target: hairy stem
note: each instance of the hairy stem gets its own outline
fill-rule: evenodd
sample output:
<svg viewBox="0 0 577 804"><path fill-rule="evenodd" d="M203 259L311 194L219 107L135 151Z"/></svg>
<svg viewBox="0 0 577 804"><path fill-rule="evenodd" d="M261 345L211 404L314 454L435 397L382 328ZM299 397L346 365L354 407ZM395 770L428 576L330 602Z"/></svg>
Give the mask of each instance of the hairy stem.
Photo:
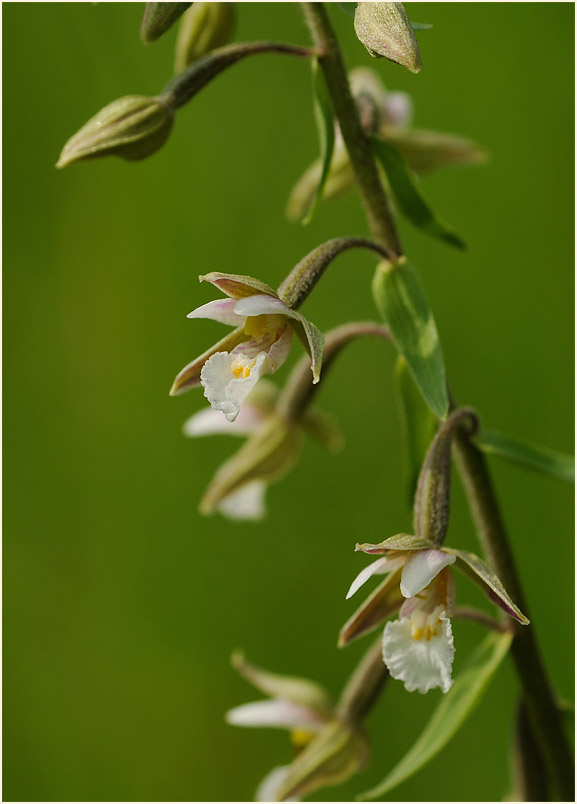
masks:
<svg viewBox="0 0 577 804"><path fill-rule="evenodd" d="M561 800L571 802L574 798L574 775L572 755L563 729L562 718L541 655L533 626L523 626L515 622L512 626L515 636L511 649L513 660L523 688L525 705L535 734ZM490 475L484 457L464 433L457 433L454 443L456 459L482 546L490 563L519 607L529 616L527 603L521 585Z"/></svg>
<svg viewBox="0 0 577 804"><path fill-rule="evenodd" d="M369 140L363 129L356 104L351 94L347 75L340 48L330 22L324 3L302 3L304 15L316 46L322 52L319 61L332 103L360 191L370 230L374 238L391 252L393 258L402 254L402 248L392 212L379 175L377 166L373 157Z"/></svg>
<svg viewBox="0 0 577 804"><path fill-rule="evenodd" d="M356 105L351 95L342 56L324 3L302 3L303 11L315 44L323 52L320 62L335 112L360 190L370 229L375 239L398 256L402 253L394 219L380 180L370 144L363 130ZM563 801L572 801L574 797L574 772L571 752L562 727L561 718L537 643L533 627L525 627L515 624L512 655L521 683L529 717L558 793ZM471 509L489 561L519 606L526 612L527 608L515 564L485 461L483 456L463 433L455 437L455 451Z"/></svg>
<svg viewBox="0 0 577 804"><path fill-rule="evenodd" d="M310 379L311 363L309 356L304 356L294 368L277 403L277 412L286 418L298 420L307 406L311 403L314 396L326 378L327 372L334 359L347 344L359 337L372 336L391 341L389 329L382 324L370 322L347 323L330 331L326 334L324 348L322 381L317 384L312 384Z"/></svg>
<svg viewBox="0 0 577 804"><path fill-rule="evenodd" d="M338 710L341 717L353 723L359 723L370 711L373 705L378 699L388 675L387 669L383 662L382 656L381 637L379 637L369 649L363 657L344 688L338 704Z"/></svg>
<svg viewBox="0 0 577 804"><path fill-rule="evenodd" d="M272 53L308 58L318 55L316 51L311 49L289 44L270 42L259 42L237 43L214 50L204 57L194 62L174 78L165 88L160 97L164 102L176 109L187 103L195 94L224 70L241 60L252 55Z"/></svg>

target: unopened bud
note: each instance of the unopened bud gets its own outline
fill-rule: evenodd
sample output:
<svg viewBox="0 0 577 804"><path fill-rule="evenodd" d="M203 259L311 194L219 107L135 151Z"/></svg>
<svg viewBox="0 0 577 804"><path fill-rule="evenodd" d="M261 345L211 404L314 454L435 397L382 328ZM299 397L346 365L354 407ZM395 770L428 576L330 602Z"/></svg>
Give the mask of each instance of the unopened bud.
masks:
<svg viewBox="0 0 577 804"><path fill-rule="evenodd" d="M226 44L231 40L234 28L235 16L233 3L201 3L193 4L182 17L177 38L175 57L175 72L180 72L193 62L216 48Z"/></svg>
<svg viewBox="0 0 577 804"><path fill-rule="evenodd" d="M139 160L147 157L159 149L168 138L173 122L173 112L169 105L159 99L140 96L126 96L110 103L89 120L65 145L57 164L59 168L77 161L115 154L129 160Z"/></svg>
<svg viewBox="0 0 577 804"><path fill-rule="evenodd" d="M147 3L141 26L140 35L144 44L149 44L155 41L172 26L177 19L187 10L191 3L155 2L157 3Z"/></svg>
<svg viewBox="0 0 577 804"><path fill-rule="evenodd" d="M407 68L414 73L420 72L422 65L418 45L415 35L402 3L362 2L357 5L354 24L357 37L373 57L384 57Z"/></svg>

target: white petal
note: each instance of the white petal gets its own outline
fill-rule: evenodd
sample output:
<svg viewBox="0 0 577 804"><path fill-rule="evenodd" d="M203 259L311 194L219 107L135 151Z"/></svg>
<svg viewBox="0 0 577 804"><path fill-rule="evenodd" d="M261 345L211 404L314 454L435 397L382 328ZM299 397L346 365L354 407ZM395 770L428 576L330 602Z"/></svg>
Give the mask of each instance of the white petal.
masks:
<svg viewBox="0 0 577 804"><path fill-rule="evenodd" d="M266 314L275 314L286 315L290 317L296 317L291 309L280 300L265 294L257 294L236 300L234 307L234 312L239 315L244 317L255 316Z"/></svg>
<svg viewBox="0 0 577 804"><path fill-rule="evenodd" d="M247 727L266 727L279 728L291 730L296 729L319 730L327 723L314 710L292 702L276 699L259 701L245 704L228 711L225 716L226 722L232 725Z"/></svg>
<svg viewBox="0 0 577 804"><path fill-rule="evenodd" d="M219 411L209 408L204 408L186 420L182 428L183 434L189 437L196 437L217 434L224 434L236 436L242 436L252 433L262 422L266 416L262 410L247 403L243 405L235 421L230 423Z"/></svg>
<svg viewBox="0 0 577 804"><path fill-rule="evenodd" d="M245 318L235 313L234 308L236 301L235 299L219 299L207 303L197 308L187 315L187 318L201 318L210 319L236 327L244 324Z"/></svg>
<svg viewBox="0 0 577 804"><path fill-rule="evenodd" d="M403 619L387 623L383 636L383 658L392 677L403 682L408 692L417 690L422 693L439 686L445 694L452 685L451 673L454 651L451 623L442 611L436 634L428 640L424 638L418 639L413 638L410 620Z"/></svg>
<svg viewBox="0 0 577 804"><path fill-rule="evenodd" d="M291 766L277 766L263 779L258 788L255 795L255 801L260 802L274 802L278 801L278 794L285 782L291 769ZM291 802L300 801L300 799L288 797L283 800Z"/></svg>
<svg viewBox="0 0 577 804"><path fill-rule="evenodd" d="M413 597L430 584L442 569L455 562L456 557L447 554L440 550L420 550L411 552L403 568L400 587L402 595L407 598Z"/></svg>
<svg viewBox="0 0 577 804"><path fill-rule="evenodd" d="M354 580L346 596L346 600L352 597L365 582L371 577L376 574L385 574L402 565L405 557L393 558L384 557L378 559L367 566L360 572Z"/></svg>
<svg viewBox="0 0 577 804"><path fill-rule="evenodd" d="M236 419L241 405L262 375L272 373L266 352L262 352L252 360L244 359L242 355L223 352L217 352L208 359L201 370L201 382L205 390L204 393L213 408L223 412L228 421L232 422ZM249 370L248 376L237 377L233 372L233 363L240 362L242 366L245 362Z"/></svg>
<svg viewBox="0 0 577 804"><path fill-rule="evenodd" d="M257 521L263 519L266 513L265 500L266 484L260 480L256 480L243 486L238 490L230 494L221 501L217 509L226 517L233 520L250 520Z"/></svg>

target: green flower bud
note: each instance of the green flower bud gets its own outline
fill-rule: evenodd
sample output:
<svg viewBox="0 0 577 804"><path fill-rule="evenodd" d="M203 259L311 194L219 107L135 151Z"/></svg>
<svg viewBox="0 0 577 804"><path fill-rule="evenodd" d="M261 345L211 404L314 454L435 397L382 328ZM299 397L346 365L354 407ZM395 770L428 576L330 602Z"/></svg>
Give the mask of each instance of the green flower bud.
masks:
<svg viewBox="0 0 577 804"><path fill-rule="evenodd" d="M354 23L357 36L373 57L384 57L407 68L414 73L420 72L422 65L418 45L413 29L405 11L402 3L362 2L357 5Z"/></svg>
<svg viewBox="0 0 577 804"><path fill-rule="evenodd" d="M189 64L213 50L228 43L232 38L235 20L234 7L231 3L222 2L218 3L195 3L186 11L181 20L177 39L175 55L175 72L182 72Z"/></svg>
<svg viewBox="0 0 577 804"><path fill-rule="evenodd" d="M155 41L172 26L177 19L187 10L191 3L182 3L159 2L155 3L147 3L141 26L140 35L144 44L149 44Z"/></svg>
<svg viewBox="0 0 577 804"><path fill-rule="evenodd" d="M173 124L173 112L169 105L159 99L140 96L126 96L110 103L84 125L64 146L57 165L60 168L77 161L115 154L129 160L137 160L145 158L159 149L167 139Z"/></svg>

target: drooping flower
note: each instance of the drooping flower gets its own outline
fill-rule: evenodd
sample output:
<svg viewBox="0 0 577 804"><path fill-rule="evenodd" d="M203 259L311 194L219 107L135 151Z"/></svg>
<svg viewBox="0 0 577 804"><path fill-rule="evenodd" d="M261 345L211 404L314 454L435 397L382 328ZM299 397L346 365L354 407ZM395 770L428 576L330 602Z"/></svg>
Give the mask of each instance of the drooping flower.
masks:
<svg viewBox="0 0 577 804"><path fill-rule="evenodd" d="M454 652L453 638L450 619L454 606L454 580L449 566L455 564L480 585L491 601L496 603L510 616L525 626L529 621L513 602L500 581L487 564L475 555L466 551L443 547L423 538L401 534L376 545L368 544L357 545L356 549L371 554L384 555L364 568L351 585L347 597L351 597L372 575L387 574L387 578L345 625L341 633L341 644L346 644L384 621L400 606L399 619L386 623L383 635L383 659L392 677L403 681L407 690L424 693L436 687L447 693L452 684L451 674ZM395 588L400 581L401 599L395 594Z"/></svg>
<svg viewBox="0 0 577 804"><path fill-rule="evenodd" d="M273 289L251 277L214 272L200 277L200 281L208 281L226 294L229 298L209 302L189 313L188 318L208 318L236 327L234 331L184 368L176 377L170 393L174 396L200 384L213 409L222 411L228 421L233 422L238 415L241 405L261 377L275 372L282 366L288 356L294 331L304 343L310 355L314 383L319 382L324 338L318 329L299 313L284 304Z"/></svg>
<svg viewBox="0 0 577 804"><path fill-rule="evenodd" d="M298 459L302 443L302 433L306 432L333 452L341 448L342 437L333 417L314 409L308 409L296 420L289 422L274 413L279 389L265 378L260 381L249 395L234 423L227 421L219 412L206 407L185 421L183 433L190 437L220 434L249 437L241 449L220 467L207 489L200 504L200 511L206 514L217 511L232 520L261 520L265 514L265 495L268 485L288 473Z"/></svg>
<svg viewBox="0 0 577 804"><path fill-rule="evenodd" d="M236 707L226 714L227 723L238 726L278 728L289 730L296 757L290 764L274 767L258 786L256 801L298 801L303 796L321 788L342 783L364 765L368 756L368 742L362 729L342 721L331 697L320 685L307 679L274 674L248 663L242 655L236 654L231 661L239 673L269 698Z"/></svg>
<svg viewBox="0 0 577 804"><path fill-rule="evenodd" d="M362 67L353 69L349 75L351 90L357 104L362 124L368 134L379 137L392 146L402 155L411 169L420 174L442 167L463 164L474 164L484 162L487 156L478 144L461 136L411 127L412 103L410 96L403 92L388 92L377 73L369 68ZM323 192L323 199L336 198L354 186L354 174L340 130L336 125L335 144L329 173ZM287 204L286 213L290 220L301 220L310 207L322 174L322 166L320 158L308 168L293 188Z"/></svg>

